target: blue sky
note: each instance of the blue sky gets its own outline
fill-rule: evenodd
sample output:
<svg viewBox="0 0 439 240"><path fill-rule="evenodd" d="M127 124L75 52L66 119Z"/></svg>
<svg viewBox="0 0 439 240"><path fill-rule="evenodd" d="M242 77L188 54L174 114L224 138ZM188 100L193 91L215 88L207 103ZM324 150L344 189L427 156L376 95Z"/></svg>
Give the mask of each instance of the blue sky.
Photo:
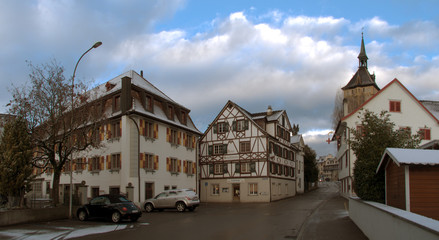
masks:
<svg viewBox="0 0 439 240"><path fill-rule="evenodd" d="M292 123L299 124L306 143L316 150L319 156L335 152L335 146L324 142L331 130L331 116L337 91L348 82L357 69L362 32L364 32L369 70L377 75L377 83L381 88L394 78L398 78L418 99L439 101L439 2L435 0L344 1L324 0L311 1L279 0L264 1L140 0L118 1L77 0L34 0L15 1L0 0L0 82L0 112L6 112L6 105L12 97L8 90L12 85L21 86L28 82L29 69L25 61L31 61L35 66L55 59L65 67L65 75L70 77L78 57L96 41L102 41L103 45L89 53L81 62L77 72L77 79L93 85L103 83L128 70L143 71L146 78L173 99L192 110L190 114L199 130L203 132L229 99L251 112L262 112L270 105L276 110L286 109Z"/></svg>

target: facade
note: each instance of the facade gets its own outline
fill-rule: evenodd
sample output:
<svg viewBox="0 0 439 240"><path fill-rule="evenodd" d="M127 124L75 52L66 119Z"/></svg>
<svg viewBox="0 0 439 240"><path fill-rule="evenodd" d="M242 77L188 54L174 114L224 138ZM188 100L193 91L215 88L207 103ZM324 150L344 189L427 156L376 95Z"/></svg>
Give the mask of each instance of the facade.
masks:
<svg viewBox="0 0 439 240"><path fill-rule="evenodd" d="M438 220L439 220L439 202L436 200L439 199L439 151L435 150L406 149L387 148L376 171L385 171L385 181L386 191L385 195L386 204L397 208L415 213Z"/></svg>
<svg viewBox="0 0 439 240"><path fill-rule="evenodd" d="M301 177L303 173L303 155L300 149L300 142L292 145L291 140L292 129L286 111L273 111L270 106L266 112L252 114L229 100L215 119L210 125L200 140L199 164L200 170L200 199L204 202L269 202L295 196L297 192L298 167L297 158L302 159L300 167ZM303 188L303 178L302 183L301 188Z"/></svg>
<svg viewBox="0 0 439 240"><path fill-rule="evenodd" d="M296 167L297 171L296 178L296 193L299 194L303 194L304 192L305 187L304 178L304 150L305 144L303 138L301 134L291 136L291 143L296 147L298 151L296 154Z"/></svg>
<svg viewBox="0 0 439 240"><path fill-rule="evenodd" d="M338 181L339 162L338 161L332 154L328 154L327 156L323 156L318 159L317 165L319 172L319 180L322 181Z"/></svg>
<svg viewBox="0 0 439 240"><path fill-rule="evenodd" d="M74 200L78 201L104 194L120 193L127 194L128 198L138 203L157 194L163 190L179 188L189 188L196 189L197 176L196 151L197 142L201 134L194 125L189 115L190 110L174 101L149 82L141 75L131 70L91 90L96 94L97 98L93 103L102 108L102 114L106 115L106 123L100 127L99 140L102 146L73 154L73 168ZM70 177L69 163L65 168L60 180L60 201L68 201ZM50 189L52 185L52 173L48 171L39 175L38 181L41 186L41 197L50 199Z"/></svg>

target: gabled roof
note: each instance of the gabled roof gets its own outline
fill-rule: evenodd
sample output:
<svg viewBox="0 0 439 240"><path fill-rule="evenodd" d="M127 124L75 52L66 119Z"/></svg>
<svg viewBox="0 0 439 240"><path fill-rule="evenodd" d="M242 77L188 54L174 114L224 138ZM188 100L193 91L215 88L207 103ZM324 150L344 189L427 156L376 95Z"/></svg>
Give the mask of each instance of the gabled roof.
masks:
<svg viewBox="0 0 439 240"><path fill-rule="evenodd" d="M410 97L418 103L418 106L425 110L427 114L431 116L438 124L439 122L438 118L429 111L413 94L397 79L395 78L382 89L366 101L355 110L341 119L341 121L343 121L355 114L371 101L381 94L386 91L386 89L390 86L394 84L398 84Z"/></svg>
<svg viewBox="0 0 439 240"><path fill-rule="evenodd" d="M380 169L384 168L387 163L388 159L392 159L394 163L398 166L405 165L439 165L439 150L411 149L391 148L387 148L384 153L378 166L376 172L380 171Z"/></svg>
<svg viewBox="0 0 439 240"><path fill-rule="evenodd" d="M426 109L428 109L432 115L434 115L438 120L439 118L439 101L432 101L424 100L420 100L420 101Z"/></svg>
<svg viewBox="0 0 439 240"><path fill-rule="evenodd" d="M276 137L271 135L254 121L261 119L266 119L267 122L276 120L285 113L286 115L286 110L282 110L272 111L274 112L270 115L266 115L268 114L263 112L253 114L249 112L235 103L230 100L228 100L228 101L212 122L216 122L225 109L226 108L231 104L237 109L263 133L270 136L274 137ZM208 128L206 130L203 136L212 128L212 124L210 124ZM290 125L289 120L288 123Z"/></svg>

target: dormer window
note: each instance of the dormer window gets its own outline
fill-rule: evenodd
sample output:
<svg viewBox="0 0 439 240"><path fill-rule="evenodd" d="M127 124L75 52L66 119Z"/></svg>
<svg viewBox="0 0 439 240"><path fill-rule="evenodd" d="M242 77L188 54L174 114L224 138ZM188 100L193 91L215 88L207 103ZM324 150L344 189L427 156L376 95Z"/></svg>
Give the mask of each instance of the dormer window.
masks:
<svg viewBox="0 0 439 240"><path fill-rule="evenodd" d="M120 110L121 102L120 96L115 96L113 100L113 111L115 112Z"/></svg>
<svg viewBox="0 0 439 240"><path fill-rule="evenodd" d="M106 87L106 91L110 91L112 89L117 85L113 84L109 83L111 82L107 82L105 86Z"/></svg>
<svg viewBox="0 0 439 240"><path fill-rule="evenodd" d="M168 117L171 121L172 120L174 119L174 111L172 106L168 106L168 111L167 109L168 113Z"/></svg>
<svg viewBox="0 0 439 240"><path fill-rule="evenodd" d="M153 100L151 96L146 96L146 110L152 112L153 110Z"/></svg>
<svg viewBox="0 0 439 240"><path fill-rule="evenodd" d="M181 111L181 123L185 125L187 124L187 116L185 112L183 111Z"/></svg>

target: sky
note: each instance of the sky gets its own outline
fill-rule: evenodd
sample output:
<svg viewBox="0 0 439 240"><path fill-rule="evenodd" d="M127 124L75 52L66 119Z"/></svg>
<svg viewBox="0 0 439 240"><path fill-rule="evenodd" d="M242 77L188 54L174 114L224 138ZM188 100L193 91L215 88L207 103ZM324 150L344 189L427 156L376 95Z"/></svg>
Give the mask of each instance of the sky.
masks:
<svg viewBox="0 0 439 240"><path fill-rule="evenodd" d="M0 0L0 113L7 112L7 105L12 98L10 89L29 85L29 61L34 65L46 64L54 60L64 68L66 77L72 76L74 67L80 56L97 41L102 41L103 45L91 51L82 59L78 67L75 80L87 82L92 87L105 82L129 70L144 71L144 77L175 101L191 110L190 115L199 130L203 133L229 99L250 112L264 112L270 104L274 110L286 110L292 124L298 124L306 142L320 156L336 153L335 143L325 143L332 130L332 114L336 95L357 71L362 32L364 36L369 71L376 74L377 85L382 88L396 77L420 100L439 100L439 0L371 0L367 1L329 0L304 1L300 0L223 0L219 1L207 0L112 0L108 1L88 0Z"/></svg>

